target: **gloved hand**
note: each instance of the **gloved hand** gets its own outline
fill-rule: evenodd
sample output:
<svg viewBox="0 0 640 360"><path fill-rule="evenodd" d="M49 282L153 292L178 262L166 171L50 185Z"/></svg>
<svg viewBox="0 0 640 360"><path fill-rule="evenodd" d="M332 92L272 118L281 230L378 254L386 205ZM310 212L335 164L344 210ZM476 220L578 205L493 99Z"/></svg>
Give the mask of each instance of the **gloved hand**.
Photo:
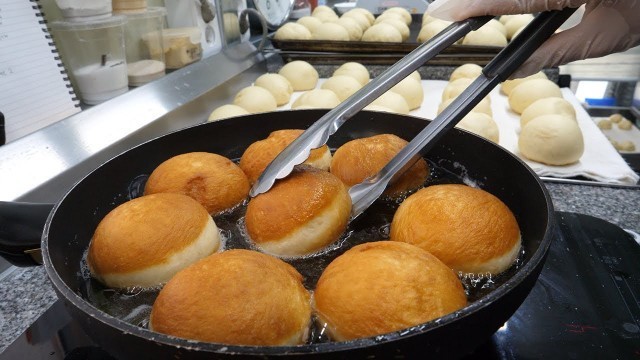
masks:
<svg viewBox="0 0 640 360"><path fill-rule="evenodd" d="M532 55L511 77L522 77L530 75L545 67L553 67L577 60L599 57L613 53L623 51L640 44L640 0L437 0L429 5L427 11L431 16L452 21L457 21L476 16L532 13L550 10L559 10L566 7L578 7L586 3L585 13L580 23L574 27L555 34L539 48Z"/></svg>

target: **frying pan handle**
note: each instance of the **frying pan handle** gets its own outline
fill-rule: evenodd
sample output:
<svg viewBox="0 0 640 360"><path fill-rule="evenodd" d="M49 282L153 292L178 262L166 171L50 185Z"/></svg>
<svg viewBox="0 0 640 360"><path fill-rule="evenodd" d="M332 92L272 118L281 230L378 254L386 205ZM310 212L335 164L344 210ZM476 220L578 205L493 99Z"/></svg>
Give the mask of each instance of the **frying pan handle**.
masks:
<svg viewBox="0 0 640 360"><path fill-rule="evenodd" d="M7 202L0 201L0 255L15 266L31 266L43 264L40 250L41 239L45 224L49 215L54 205L50 204Z"/></svg>

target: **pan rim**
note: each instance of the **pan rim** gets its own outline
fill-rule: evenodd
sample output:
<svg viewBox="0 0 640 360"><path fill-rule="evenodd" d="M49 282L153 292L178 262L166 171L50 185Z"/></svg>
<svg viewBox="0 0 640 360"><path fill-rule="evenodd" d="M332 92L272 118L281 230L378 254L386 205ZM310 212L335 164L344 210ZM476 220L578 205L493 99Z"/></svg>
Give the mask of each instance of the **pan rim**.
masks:
<svg viewBox="0 0 640 360"><path fill-rule="evenodd" d="M352 350L383 344L420 335L474 314L491 304L494 300L502 297L520 284L544 261L553 237L555 226L553 205L548 191L539 177L527 164L514 154L493 143L491 145L524 167L533 178L542 194L547 208L546 227L539 246L528 261L509 279L488 294L459 310L434 320L405 329L377 336L346 341L288 346L253 346L212 343L180 338L152 331L129 323L106 313L94 306L67 285L57 272L51 258L48 246L50 226L59 208L78 185L104 165L133 150L164 137L192 128L208 125L204 123L171 132L144 142L118 154L103 163L74 184L56 204L48 216L42 236L42 253L46 272L56 291L62 296L63 300L94 319L125 334L132 335L147 341L151 341L178 349L191 350L228 355L294 356L307 354L330 353ZM461 132L476 137L485 142L489 141L469 132L455 128L450 132ZM427 120L411 116L394 114L394 116L415 118L426 122ZM311 112L325 110L301 110ZM231 121L238 118L231 118L223 121ZM241 117L250 117L256 115L247 115Z"/></svg>

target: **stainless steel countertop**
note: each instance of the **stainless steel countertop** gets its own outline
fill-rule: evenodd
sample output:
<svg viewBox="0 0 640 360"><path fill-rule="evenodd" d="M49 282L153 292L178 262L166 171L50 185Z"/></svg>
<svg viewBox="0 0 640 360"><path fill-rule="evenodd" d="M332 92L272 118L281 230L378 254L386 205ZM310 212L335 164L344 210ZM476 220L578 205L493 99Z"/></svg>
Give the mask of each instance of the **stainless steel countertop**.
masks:
<svg viewBox="0 0 640 360"><path fill-rule="evenodd" d="M220 53L173 72L160 79L101 104L90 108L36 132L0 147L0 200L9 201L19 200L41 202L57 202L73 184L79 180L78 174L85 175L106 160L131 147L151 138L204 121L213 108L220 105L236 92L238 86L245 86L266 70L264 58L251 43L242 43L224 50ZM147 127L152 127L143 132L139 131ZM73 174L67 173L74 168Z"/></svg>

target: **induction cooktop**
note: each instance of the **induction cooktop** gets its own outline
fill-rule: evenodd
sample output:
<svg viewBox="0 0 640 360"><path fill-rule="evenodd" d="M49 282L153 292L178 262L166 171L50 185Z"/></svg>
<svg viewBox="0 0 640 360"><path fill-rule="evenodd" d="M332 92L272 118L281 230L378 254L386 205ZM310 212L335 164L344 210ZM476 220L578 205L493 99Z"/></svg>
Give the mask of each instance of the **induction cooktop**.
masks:
<svg viewBox="0 0 640 360"><path fill-rule="evenodd" d="M629 233L603 220L590 216L565 212L557 212L558 230L552 244L543 270L533 290L515 314L487 341L464 359L640 359L640 246ZM95 345L68 314L60 299L33 324L0 355L0 359L114 359L107 349L102 349Z"/></svg>

